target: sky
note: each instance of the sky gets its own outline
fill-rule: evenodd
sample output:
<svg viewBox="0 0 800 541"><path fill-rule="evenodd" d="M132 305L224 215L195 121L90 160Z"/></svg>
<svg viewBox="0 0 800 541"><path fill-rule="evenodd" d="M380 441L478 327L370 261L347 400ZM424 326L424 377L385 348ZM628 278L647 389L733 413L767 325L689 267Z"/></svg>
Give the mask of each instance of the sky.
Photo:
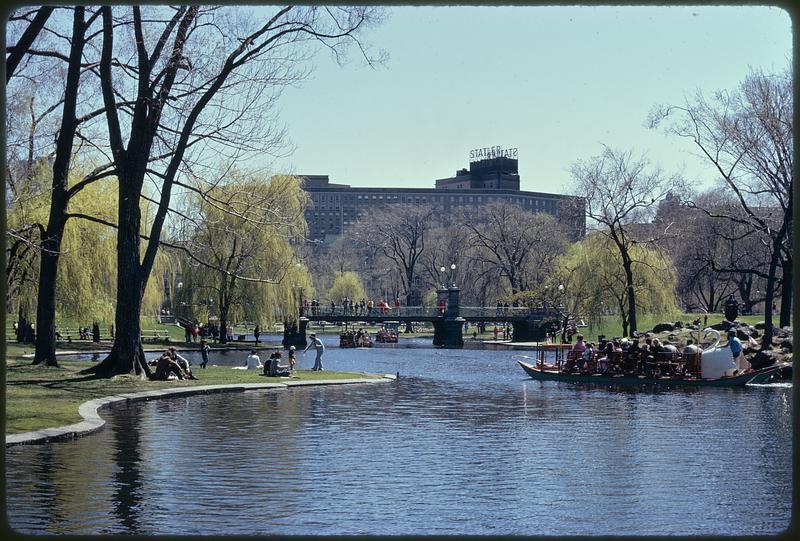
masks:
<svg viewBox="0 0 800 541"><path fill-rule="evenodd" d="M314 73L297 88L286 89L278 105L295 152L275 164L279 170L299 174L329 174L331 181L359 187L433 187L435 179L453 176L458 169L469 166L469 150L492 146L517 149L522 190L561 193L569 192L571 163L600 154L603 144L644 154L668 173L682 172L691 181L710 186L715 180L712 169L698 157L687 141L646 127L647 114L656 104L679 104L699 90L710 96L714 91L735 89L752 68L776 73L790 67L792 59L792 32L790 15L780 8L763 6L609 7L540 6L518 7L403 7L389 8L387 21L365 34L366 41L389 54L388 62L373 70L352 54L351 62L340 68L323 51L314 57Z"/></svg>

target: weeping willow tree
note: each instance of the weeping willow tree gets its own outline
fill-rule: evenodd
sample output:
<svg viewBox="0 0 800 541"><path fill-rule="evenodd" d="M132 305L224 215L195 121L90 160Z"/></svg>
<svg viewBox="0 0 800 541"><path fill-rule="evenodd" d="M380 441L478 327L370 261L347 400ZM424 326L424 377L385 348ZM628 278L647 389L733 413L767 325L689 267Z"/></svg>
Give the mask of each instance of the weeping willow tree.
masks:
<svg viewBox="0 0 800 541"><path fill-rule="evenodd" d="M235 171L226 183L219 185L206 194L194 196L189 202L191 213L185 211L181 243L185 254L182 274L186 285L183 300L190 311L190 319L197 319L212 303L219 312L220 329L224 330L230 321L252 320L269 326L279 320L290 321L296 319L302 294L314 292L311 277L305 266L297 260L293 244L303 239L307 229L304 213L308 198L296 177L281 175L267 180ZM220 340L223 344L227 338L225 332L220 332Z"/></svg>
<svg viewBox="0 0 800 541"><path fill-rule="evenodd" d="M622 324L623 334L627 336L631 319L628 294L629 286L621 256L608 237L594 233L582 241L572 245L566 254L560 258L557 264L560 276L568 284L564 289L564 293L575 311L587 314L591 324L598 324L602 315L608 312L616 312ZM677 282L677 273L671 259L657 250L640 245L633 245L630 250L636 310L641 314L674 314L677 310L675 290Z"/></svg>
<svg viewBox="0 0 800 541"><path fill-rule="evenodd" d="M107 183L96 183L87 186L70 200L59 253L59 263L56 278L55 314L58 321L71 321L81 325L92 322L107 323L114 320L114 303L117 285L116 274L116 230L113 223L117 212L116 190ZM17 194L16 202L8 214L9 236L13 241L15 260L7 265L7 281L10 294L6 308L16 308L22 313L29 313L35 310L38 291L37 277L42 248L36 236L22 237L22 232L39 230L47 220L50 190L42 189L43 183L33 178L26 190ZM163 292L154 281L145 291L144 305L147 310L155 310L161 302ZM163 254L158 254L153 272L162 273L169 268L169 259ZM84 178L86 172L76 169L70 173L70 186ZM49 173L48 168L40 168L37 177L45 178ZM144 201L142 208L146 217L151 205Z"/></svg>
<svg viewBox="0 0 800 541"><path fill-rule="evenodd" d="M349 271L345 272L336 272L334 278L333 283L327 294L329 300L337 301L346 297L350 299L360 299L366 297L365 290L361 278L354 272Z"/></svg>
<svg viewBox="0 0 800 541"><path fill-rule="evenodd" d="M20 321L26 320L29 314L35 313L38 287L39 252L42 232L47 221L47 213L49 205L48 168L44 161L21 164L9 160L6 173L6 243L5 247L6 279L6 313L16 313Z"/></svg>

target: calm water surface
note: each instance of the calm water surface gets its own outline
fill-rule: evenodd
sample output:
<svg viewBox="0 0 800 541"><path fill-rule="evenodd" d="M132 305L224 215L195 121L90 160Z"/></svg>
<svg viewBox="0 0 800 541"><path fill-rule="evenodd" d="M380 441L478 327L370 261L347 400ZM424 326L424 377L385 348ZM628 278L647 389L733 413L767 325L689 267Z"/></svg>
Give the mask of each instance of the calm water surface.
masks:
<svg viewBox="0 0 800 541"><path fill-rule="evenodd" d="M185 397L119 406L103 412L109 421L104 430L72 442L7 448L6 453L8 516L12 528L25 533L222 534L482 534L486 535L729 534L776 534L788 528L791 505L791 387L787 384L730 389L638 389L582 386L529 380L515 363L510 350L451 350L391 346L356 350L327 349L324 360L327 369L402 374L399 382ZM241 364L247 353L237 352L212 359L212 364ZM301 369L313 366L313 354L298 357Z"/></svg>

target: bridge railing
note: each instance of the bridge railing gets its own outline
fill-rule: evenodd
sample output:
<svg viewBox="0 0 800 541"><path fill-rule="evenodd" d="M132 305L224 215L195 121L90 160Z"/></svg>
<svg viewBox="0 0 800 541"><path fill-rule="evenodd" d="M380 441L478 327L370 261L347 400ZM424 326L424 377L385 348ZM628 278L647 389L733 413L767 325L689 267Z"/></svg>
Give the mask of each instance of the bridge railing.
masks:
<svg viewBox="0 0 800 541"><path fill-rule="evenodd" d="M406 306L385 308L375 307L370 311L357 309L352 310L344 310L340 305L333 309L329 306L325 307L319 307L315 310L309 309L303 311L303 316L320 317L342 316L367 318L374 317L386 318L397 317L434 317L442 314L437 307L411 306Z"/></svg>
<svg viewBox="0 0 800 541"><path fill-rule="evenodd" d="M537 316L542 316L546 314L543 311L526 307L510 307L506 308L488 307L475 307L461 306L459 312L460 317L482 318L488 320L520 317Z"/></svg>
<svg viewBox="0 0 800 541"><path fill-rule="evenodd" d="M303 316L322 317L339 317L343 316L368 318L373 317L379 317L383 319L390 319L394 317L412 318L417 317L431 318L443 315L440 307L410 306L392 307L383 309L376 307L371 311L357 309L352 311L345 310L339 305L332 310L330 306L323 306L314 311L309 309L304 311ZM546 311L539 309L533 309L525 307L510 307L506 308L486 307L476 307L460 306L459 311L460 317L479 318L489 321L509 318L528 317L542 318L549 315Z"/></svg>

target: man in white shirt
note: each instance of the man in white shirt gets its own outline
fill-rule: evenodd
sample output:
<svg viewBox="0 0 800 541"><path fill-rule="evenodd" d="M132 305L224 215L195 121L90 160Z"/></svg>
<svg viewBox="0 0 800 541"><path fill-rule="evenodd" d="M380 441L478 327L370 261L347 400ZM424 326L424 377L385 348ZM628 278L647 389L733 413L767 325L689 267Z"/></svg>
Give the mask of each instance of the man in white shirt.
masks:
<svg viewBox="0 0 800 541"><path fill-rule="evenodd" d="M262 369L263 367L260 360L259 356L257 354L256 350L252 350L250 355L247 359L247 370L256 369Z"/></svg>

